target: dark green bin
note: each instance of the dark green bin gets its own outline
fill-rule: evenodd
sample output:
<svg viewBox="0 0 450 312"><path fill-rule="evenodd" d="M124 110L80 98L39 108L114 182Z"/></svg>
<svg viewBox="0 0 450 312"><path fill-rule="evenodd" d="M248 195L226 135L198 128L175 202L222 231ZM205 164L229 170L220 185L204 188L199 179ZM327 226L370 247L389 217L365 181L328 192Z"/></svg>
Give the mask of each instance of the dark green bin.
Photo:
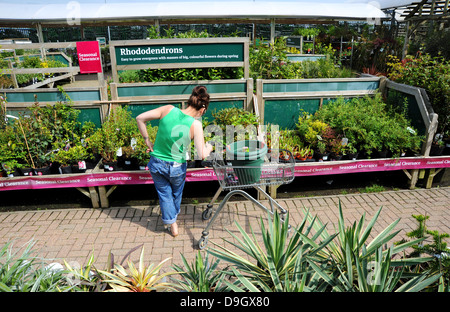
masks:
<svg viewBox="0 0 450 312"><path fill-rule="evenodd" d="M257 183L259 182L261 174L261 166L264 161L264 158L268 150L266 144L263 142L255 140L244 140L242 141L238 141L226 146L226 154L227 162L232 164L235 173L238 179L238 183L241 185L247 185ZM248 168L241 168L243 167L250 167Z"/></svg>

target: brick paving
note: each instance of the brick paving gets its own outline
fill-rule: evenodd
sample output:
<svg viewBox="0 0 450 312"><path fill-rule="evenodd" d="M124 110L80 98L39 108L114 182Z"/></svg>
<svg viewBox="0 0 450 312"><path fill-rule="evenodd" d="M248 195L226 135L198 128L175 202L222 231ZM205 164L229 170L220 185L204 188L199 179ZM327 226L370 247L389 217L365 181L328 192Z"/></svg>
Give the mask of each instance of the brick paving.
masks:
<svg viewBox="0 0 450 312"><path fill-rule="evenodd" d="M203 221L201 215L207 204L183 205L179 218L180 235L174 239L166 232L160 219L159 206L114 207L103 209L94 209L86 208L33 211L0 212L0 246L12 241L14 248L18 249L31 240L35 240L34 253L50 262L76 261L82 265L86 264L91 254L94 254L95 266L100 269L105 268L110 251L118 262L133 248L143 243L146 263L156 263L171 256L168 266L174 263L181 265L181 253L191 262L198 251L197 242L209 220ZM373 193L278 199L278 203L289 211L290 215L289 223L295 228L304 218L303 208L308 209L324 223L330 233L334 233L334 227L338 219L338 206L340 201L348 225L360 219L362 214L366 214L366 225L382 205L383 209L374 229L376 235L395 220L400 219L396 229L401 231L393 241L405 238L404 234L415 228L416 222L411 215L418 214L429 215L428 229L450 233L450 187L393 191ZM238 234L235 221L248 231L252 228L258 235L260 218L267 220L265 212L247 200L229 201L213 224L206 249L214 247L214 243L231 248L230 244L224 242L223 238L233 241L231 233ZM141 250L132 253L132 260L137 261Z"/></svg>

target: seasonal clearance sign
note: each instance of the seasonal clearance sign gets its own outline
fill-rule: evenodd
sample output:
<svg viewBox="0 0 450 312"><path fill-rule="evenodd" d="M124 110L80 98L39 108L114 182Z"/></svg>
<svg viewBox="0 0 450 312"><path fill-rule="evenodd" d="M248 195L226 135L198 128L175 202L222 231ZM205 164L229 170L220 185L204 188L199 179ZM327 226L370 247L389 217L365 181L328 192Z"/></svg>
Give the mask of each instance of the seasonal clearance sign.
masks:
<svg viewBox="0 0 450 312"><path fill-rule="evenodd" d="M77 42L76 45L79 64L81 74L94 73L102 73L101 55L100 57L99 41L84 41L82 42Z"/></svg>
<svg viewBox="0 0 450 312"><path fill-rule="evenodd" d="M79 187L88 187L110 185L137 184L152 184L153 182L151 175L147 170L132 172L105 172L80 174L62 175L39 176L4 178L0 178L0 191L5 190L35 189L50 188ZM450 156L443 156L441 157L418 158L383 159L377 160L366 160L342 162L333 161L299 164L295 165L295 177L303 176L326 175L352 173L400 170L440 168L450 168ZM211 181L218 180L212 168L199 168L197 169L191 169L187 171L186 181L190 182Z"/></svg>

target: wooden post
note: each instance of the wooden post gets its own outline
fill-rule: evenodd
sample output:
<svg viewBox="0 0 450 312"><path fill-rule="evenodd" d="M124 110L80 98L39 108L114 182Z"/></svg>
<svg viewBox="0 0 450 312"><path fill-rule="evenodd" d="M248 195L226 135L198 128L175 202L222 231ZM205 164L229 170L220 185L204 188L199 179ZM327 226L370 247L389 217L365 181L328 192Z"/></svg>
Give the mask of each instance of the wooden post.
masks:
<svg viewBox="0 0 450 312"><path fill-rule="evenodd" d="M260 119L260 124L264 124L264 113L263 86L263 80L259 79L257 79L256 84L256 89L257 93L256 96L258 108Z"/></svg>
<svg viewBox="0 0 450 312"><path fill-rule="evenodd" d="M275 34L275 19L271 19L271 26L270 31L271 29L270 38L270 42L272 46L274 44Z"/></svg>
<svg viewBox="0 0 450 312"><path fill-rule="evenodd" d="M406 56L409 43L410 22L408 20L406 23L406 27L404 43L402 51L402 58L403 60Z"/></svg>
<svg viewBox="0 0 450 312"><path fill-rule="evenodd" d="M433 113L431 114L430 115L431 121L429 126L426 130L425 142L424 143L422 149L422 155L426 157L429 156L430 151L432 142L434 138L434 136L437 130L438 122L438 115L434 113Z"/></svg>

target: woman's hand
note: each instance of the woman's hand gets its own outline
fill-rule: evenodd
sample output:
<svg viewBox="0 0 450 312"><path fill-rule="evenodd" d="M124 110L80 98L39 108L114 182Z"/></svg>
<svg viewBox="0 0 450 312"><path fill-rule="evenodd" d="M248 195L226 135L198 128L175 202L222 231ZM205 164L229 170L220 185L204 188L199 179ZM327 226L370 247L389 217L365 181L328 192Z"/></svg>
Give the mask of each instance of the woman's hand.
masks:
<svg viewBox="0 0 450 312"><path fill-rule="evenodd" d="M208 141L205 145L205 148L208 156L209 156L213 149L213 145L211 145Z"/></svg>
<svg viewBox="0 0 450 312"><path fill-rule="evenodd" d="M146 144L148 148L146 151L147 153L152 152L153 152L153 146L154 144L150 141L151 140L147 137L144 138Z"/></svg>

